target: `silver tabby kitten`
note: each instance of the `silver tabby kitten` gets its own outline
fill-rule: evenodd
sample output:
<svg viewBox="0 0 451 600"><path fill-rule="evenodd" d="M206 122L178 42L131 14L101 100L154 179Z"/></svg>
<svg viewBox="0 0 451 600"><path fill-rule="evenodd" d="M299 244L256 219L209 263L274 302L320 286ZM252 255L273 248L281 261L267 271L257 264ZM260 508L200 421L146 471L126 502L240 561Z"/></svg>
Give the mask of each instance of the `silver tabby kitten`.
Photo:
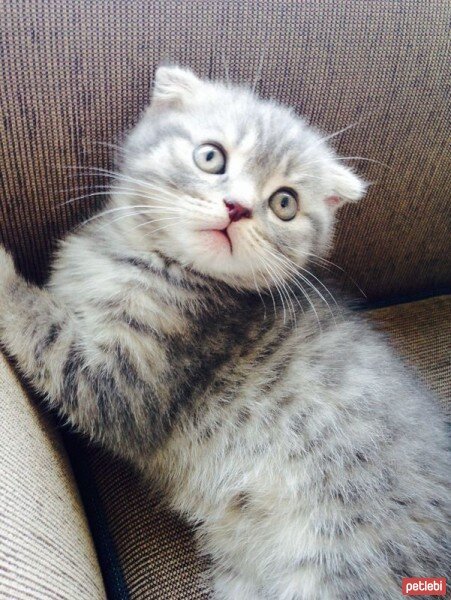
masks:
<svg viewBox="0 0 451 600"><path fill-rule="evenodd" d="M157 72L152 104L126 142L122 170L114 178L109 211L63 241L44 289L26 283L16 272L9 256L0 248L0 340L36 389L76 428L136 465L164 491L171 507L197 525L202 551L211 556L213 598L233 600L400 599L402 576L444 576L449 562L448 526L450 509L444 425L435 404L366 322L333 303L329 293L307 268L326 252L331 241L335 209L344 202L359 200L366 186L338 160L322 138L287 108L257 98L248 90L199 80L192 72L175 67L162 67Z"/></svg>

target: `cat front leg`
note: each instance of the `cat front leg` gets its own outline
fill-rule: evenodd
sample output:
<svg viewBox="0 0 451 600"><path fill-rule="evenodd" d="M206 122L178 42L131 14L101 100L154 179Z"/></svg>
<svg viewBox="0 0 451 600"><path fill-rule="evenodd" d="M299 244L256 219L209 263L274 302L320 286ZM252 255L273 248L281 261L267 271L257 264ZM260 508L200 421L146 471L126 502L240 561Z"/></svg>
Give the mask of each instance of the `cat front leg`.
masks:
<svg viewBox="0 0 451 600"><path fill-rule="evenodd" d="M228 572L221 574L219 573L214 576L213 583L213 600L262 600L267 597L260 595L254 585L240 577L241 576Z"/></svg>
<svg viewBox="0 0 451 600"><path fill-rule="evenodd" d="M66 309L56 303L48 291L28 282L16 272L12 257L0 246L0 341L5 351L14 358L21 372L38 392L54 399L58 397L60 390L64 360L74 339L74 324Z"/></svg>
<svg viewBox="0 0 451 600"><path fill-rule="evenodd" d="M128 348L116 340L107 345L98 342L80 315L75 315L46 289L26 282L16 271L10 255L0 246L0 343L8 355L14 358L19 370L49 405L59 413L68 424L130 460L142 455L144 448L152 449L159 441L164 432L163 422L167 419L163 411L156 410L157 400L153 386L144 380L139 371L139 364ZM149 432L149 422L153 426Z"/></svg>
<svg viewBox="0 0 451 600"><path fill-rule="evenodd" d="M103 427L102 416L95 393L86 380L82 380L81 374L83 367L81 344L78 336L76 320L67 308L57 301L48 290L29 283L17 273L11 256L0 245L0 344L9 356L13 358L19 370L38 393L43 396L47 403L74 427L96 439Z"/></svg>

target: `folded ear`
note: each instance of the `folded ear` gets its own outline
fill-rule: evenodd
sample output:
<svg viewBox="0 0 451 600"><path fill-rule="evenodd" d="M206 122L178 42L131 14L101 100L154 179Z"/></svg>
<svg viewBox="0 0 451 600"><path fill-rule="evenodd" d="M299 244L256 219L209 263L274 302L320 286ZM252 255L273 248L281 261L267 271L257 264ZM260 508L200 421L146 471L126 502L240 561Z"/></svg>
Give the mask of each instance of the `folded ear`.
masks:
<svg viewBox="0 0 451 600"><path fill-rule="evenodd" d="M347 202L356 202L362 198L367 190L368 184L358 177L350 168L334 162L332 165L331 179L332 177L332 194L326 198L327 204L334 210L340 207Z"/></svg>
<svg viewBox="0 0 451 600"><path fill-rule="evenodd" d="M156 70L152 100L152 104L182 105L192 99L199 90L203 82L190 70L176 66L161 66Z"/></svg>

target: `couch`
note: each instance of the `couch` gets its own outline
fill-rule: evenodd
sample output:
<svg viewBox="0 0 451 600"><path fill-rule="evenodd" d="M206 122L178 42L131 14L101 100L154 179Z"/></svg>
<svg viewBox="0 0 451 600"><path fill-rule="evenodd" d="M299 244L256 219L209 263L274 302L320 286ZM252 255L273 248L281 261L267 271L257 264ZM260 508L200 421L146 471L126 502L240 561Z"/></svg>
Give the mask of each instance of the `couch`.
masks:
<svg viewBox="0 0 451 600"><path fill-rule="evenodd" d="M116 146L148 102L155 66L164 59L190 66L202 75L256 83L259 93L289 104L328 134L355 124L332 141L336 148L372 185L364 202L341 211L331 266L340 287L356 299L355 310L365 310L442 402L450 416L451 340L450 261L450 164L446 146L449 130L447 91L449 55L447 24L450 6L440 0L397 2L390 0L206 0L200 1L178 0L4 0L1 10L2 74L0 138L0 239L14 255L18 267L30 281L44 282L55 241L101 208L105 196L95 194L106 179L98 169L113 169ZM202 576L205 565L195 552L192 530L169 512L132 469L59 424L21 378L8 358L0 355L0 599L199 599L208 597Z"/></svg>

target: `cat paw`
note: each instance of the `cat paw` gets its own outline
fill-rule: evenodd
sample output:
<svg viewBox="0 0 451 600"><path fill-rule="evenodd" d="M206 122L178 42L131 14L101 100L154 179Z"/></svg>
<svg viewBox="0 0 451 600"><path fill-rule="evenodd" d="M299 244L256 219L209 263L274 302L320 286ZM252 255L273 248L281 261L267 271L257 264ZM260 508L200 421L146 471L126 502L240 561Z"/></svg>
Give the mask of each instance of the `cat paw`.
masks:
<svg viewBox="0 0 451 600"><path fill-rule="evenodd" d="M1 244L0 246L0 291L5 288L16 280L17 275L12 257Z"/></svg>
<svg viewBox="0 0 451 600"><path fill-rule="evenodd" d="M258 594L254 586L248 582L243 580L239 577L232 575L225 575L223 576L217 576L214 581L212 600L237 600L238 598L241 600L262 600L262 596Z"/></svg>

